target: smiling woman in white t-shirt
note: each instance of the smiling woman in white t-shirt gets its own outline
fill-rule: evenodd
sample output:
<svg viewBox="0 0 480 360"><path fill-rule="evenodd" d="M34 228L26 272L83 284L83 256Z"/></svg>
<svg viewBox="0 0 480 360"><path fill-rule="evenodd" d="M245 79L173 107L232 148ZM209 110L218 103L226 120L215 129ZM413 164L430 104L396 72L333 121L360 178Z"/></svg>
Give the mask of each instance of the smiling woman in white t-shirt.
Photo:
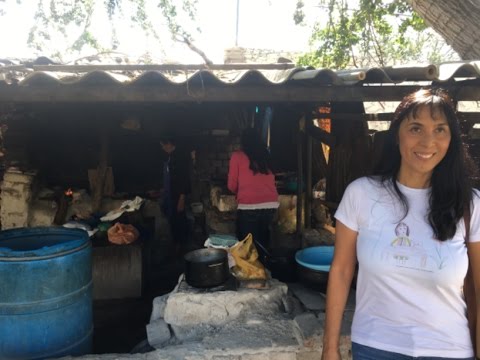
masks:
<svg viewBox="0 0 480 360"><path fill-rule="evenodd" d="M474 282L480 287L480 200L478 192L472 189L471 180L475 171L462 142L459 123L452 100L445 91L428 89L418 91L405 97L397 109L390 127L381 160L373 175L358 179L348 186L336 213L336 238L334 259L331 267L327 293L326 322L322 360L340 360L339 341L342 316L357 262L359 266L356 290L356 305L351 334L353 360L461 359L475 359L467 318L463 286L469 264L472 270ZM466 231L463 216L470 213L470 225L468 251L465 243Z"/></svg>

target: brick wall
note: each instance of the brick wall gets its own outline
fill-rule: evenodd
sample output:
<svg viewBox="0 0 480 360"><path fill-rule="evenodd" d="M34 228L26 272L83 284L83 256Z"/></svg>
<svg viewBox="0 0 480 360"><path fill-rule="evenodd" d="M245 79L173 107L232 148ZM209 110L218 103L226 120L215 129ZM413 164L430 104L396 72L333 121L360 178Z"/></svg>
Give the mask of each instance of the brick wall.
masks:
<svg viewBox="0 0 480 360"><path fill-rule="evenodd" d="M206 136L199 146L196 153L197 165L196 167L198 176L203 179L227 180L229 161L232 153L240 148L240 136L237 134L232 134L227 130L218 131L212 130L208 136Z"/></svg>

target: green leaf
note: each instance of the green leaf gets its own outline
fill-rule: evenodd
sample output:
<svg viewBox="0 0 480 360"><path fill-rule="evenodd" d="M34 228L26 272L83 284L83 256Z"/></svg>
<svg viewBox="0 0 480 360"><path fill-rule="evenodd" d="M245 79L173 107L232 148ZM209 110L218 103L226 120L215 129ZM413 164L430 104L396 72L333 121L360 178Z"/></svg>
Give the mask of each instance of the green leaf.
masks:
<svg viewBox="0 0 480 360"><path fill-rule="evenodd" d="M305 65L331 67L339 69L348 67L381 66L419 60L431 53L432 42L428 38L428 27L420 16L414 12L407 0L359 0L356 8L348 8L348 0L321 0L319 4L328 5L328 21L321 24L317 23L310 38L310 44L314 49L300 58L299 65ZM447 47L438 36L436 40L440 47Z"/></svg>

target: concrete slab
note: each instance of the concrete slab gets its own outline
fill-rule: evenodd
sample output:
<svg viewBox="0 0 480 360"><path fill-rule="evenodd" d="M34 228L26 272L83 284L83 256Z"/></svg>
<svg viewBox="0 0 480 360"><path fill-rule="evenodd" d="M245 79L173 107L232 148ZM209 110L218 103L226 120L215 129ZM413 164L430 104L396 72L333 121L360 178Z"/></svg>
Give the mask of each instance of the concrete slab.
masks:
<svg viewBox="0 0 480 360"><path fill-rule="evenodd" d="M164 313L166 305L167 300L170 294L166 294L161 296L160 296L153 299L152 306L152 312L150 318L150 322L162 318L164 318Z"/></svg>
<svg viewBox="0 0 480 360"><path fill-rule="evenodd" d="M287 285L272 278L269 288L264 290L248 289L240 289L237 291L222 291L210 293L194 293L172 292L169 297L165 309L164 317L166 322L172 325L179 326L192 326L198 324L206 324L216 326L223 325L238 318L243 314L256 313L275 314L283 311L283 303L282 299L286 297L287 291Z"/></svg>
<svg viewBox="0 0 480 360"><path fill-rule="evenodd" d="M287 285L295 297L297 297L307 310L316 311L325 311L325 300L326 302L325 294L312 290L299 283L291 283Z"/></svg>
<svg viewBox="0 0 480 360"><path fill-rule="evenodd" d="M208 324L197 324L193 325L181 326L171 325L171 327L174 335L177 340L182 343L189 342L198 341L202 341L205 337L217 332L221 328Z"/></svg>
<svg viewBox="0 0 480 360"><path fill-rule="evenodd" d="M256 353L261 352L266 353L271 351L282 352L289 352L298 350L299 344L293 333L293 329L294 325L292 319L264 317L257 316L245 320L240 323L234 322L230 323L225 326L217 333L205 338L202 343L207 350L221 349L233 354L238 353Z"/></svg>
<svg viewBox="0 0 480 360"><path fill-rule="evenodd" d="M156 348L160 348L170 340L171 336L170 330L167 323L163 319L159 319L154 321L147 324L146 329L147 334L148 342L152 347Z"/></svg>
<svg viewBox="0 0 480 360"><path fill-rule="evenodd" d="M319 320L314 314L309 312L304 313L299 315L294 318L294 323L296 331L299 335L299 341L302 343L307 340L316 335L323 335L323 323L319 321Z"/></svg>

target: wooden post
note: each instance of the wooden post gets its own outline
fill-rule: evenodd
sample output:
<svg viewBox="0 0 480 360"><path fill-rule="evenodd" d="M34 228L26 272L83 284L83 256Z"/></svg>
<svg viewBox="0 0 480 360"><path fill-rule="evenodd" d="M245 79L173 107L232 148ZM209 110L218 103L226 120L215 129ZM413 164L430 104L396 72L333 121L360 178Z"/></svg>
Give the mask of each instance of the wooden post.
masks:
<svg viewBox="0 0 480 360"><path fill-rule="evenodd" d="M297 136L297 185L296 224L296 233L297 239L301 241L302 229L302 203L303 181L303 138L304 124L305 120L303 116L299 121Z"/></svg>
<svg viewBox="0 0 480 360"><path fill-rule="evenodd" d="M305 228L311 228L311 221L312 199L312 187L313 189L312 180L312 173L313 163L312 158L313 140L311 136L307 134L306 151L306 171L305 202Z"/></svg>
<svg viewBox="0 0 480 360"><path fill-rule="evenodd" d="M94 213L99 211L101 206L107 173L109 153L109 138L107 130L102 128L102 132L100 136L100 143L99 164L97 170L95 185L93 189L93 199L92 210Z"/></svg>
<svg viewBox="0 0 480 360"><path fill-rule="evenodd" d="M53 222L54 225L63 225L65 222L65 218L67 214L69 204L68 203L68 199L66 195L62 192L59 196L57 212L56 213Z"/></svg>

